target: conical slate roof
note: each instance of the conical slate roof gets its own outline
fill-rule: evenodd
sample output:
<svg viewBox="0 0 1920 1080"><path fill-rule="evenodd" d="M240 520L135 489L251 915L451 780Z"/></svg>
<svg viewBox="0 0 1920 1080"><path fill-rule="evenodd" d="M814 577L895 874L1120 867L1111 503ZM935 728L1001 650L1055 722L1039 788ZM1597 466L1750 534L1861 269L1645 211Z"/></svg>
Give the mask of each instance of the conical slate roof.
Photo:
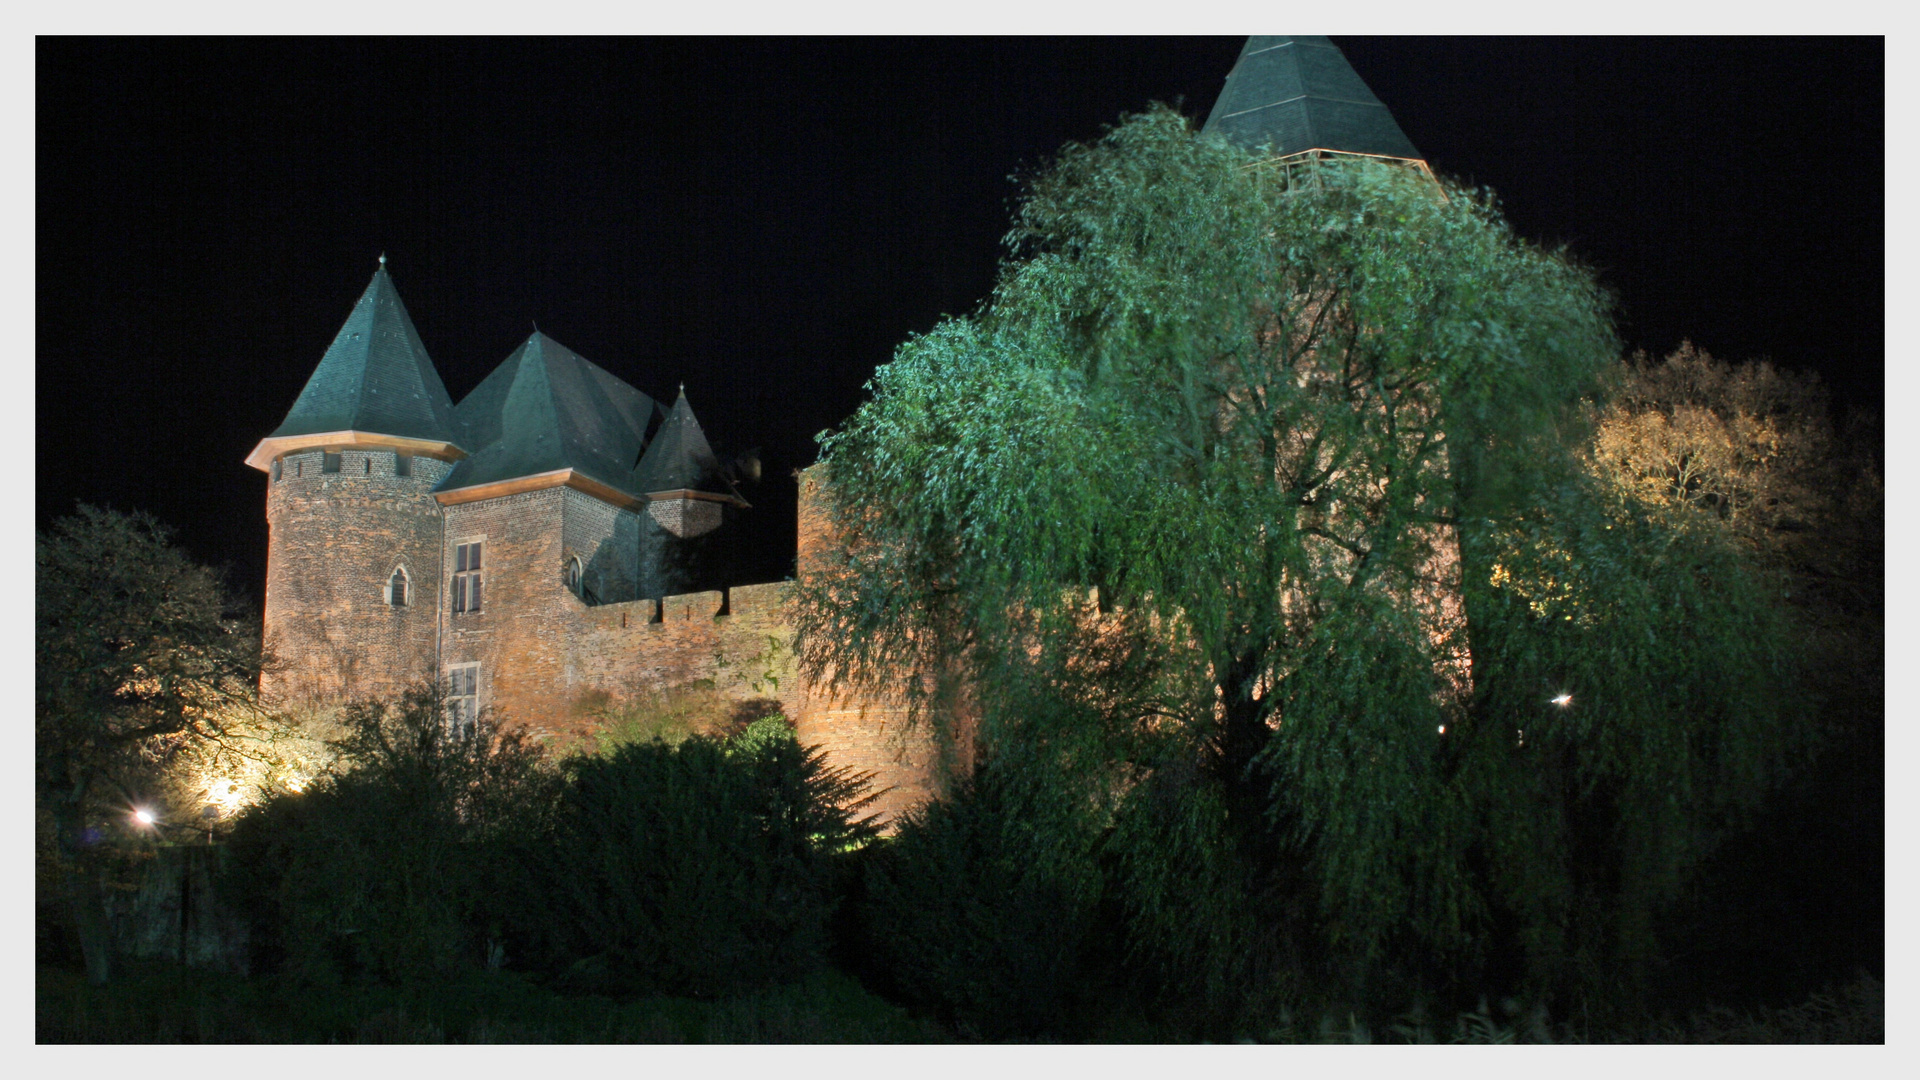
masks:
<svg viewBox="0 0 1920 1080"><path fill-rule="evenodd" d="M1219 134L1240 147L1285 155L1313 149L1417 159L1421 156L1387 111L1328 38L1317 36L1253 36L1248 39L1202 131Z"/></svg>
<svg viewBox="0 0 1920 1080"><path fill-rule="evenodd" d="M686 489L697 490L717 477L718 463L682 389L635 471L637 488L643 493Z"/></svg>
<svg viewBox="0 0 1920 1080"><path fill-rule="evenodd" d="M459 463L437 489L445 491L570 469L631 495L643 494L633 486L633 466L640 453L647 423L656 407L652 399L537 330L455 408L463 446L472 448L471 456Z"/></svg>
<svg viewBox="0 0 1920 1080"><path fill-rule="evenodd" d="M343 431L354 431L458 444L452 403L384 266L384 259L284 420L268 439Z"/></svg>

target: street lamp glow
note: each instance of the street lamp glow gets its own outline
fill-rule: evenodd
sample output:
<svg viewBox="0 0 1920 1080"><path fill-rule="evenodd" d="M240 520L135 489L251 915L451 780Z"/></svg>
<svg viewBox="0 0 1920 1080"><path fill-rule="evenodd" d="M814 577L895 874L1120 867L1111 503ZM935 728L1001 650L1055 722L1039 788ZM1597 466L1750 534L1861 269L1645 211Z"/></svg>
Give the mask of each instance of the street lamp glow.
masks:
<svg viewBox="0 0 1920 1080"><path fill-rule="evenodd" d="M140 823L144 825L152 825L156 820L155 815L149 810L145 808L136 808L132 816Z"/></svg>
<svg viewBox="0 0 1920 1080"><path fill-rule="evenodd" d="M1563 691L1561 694L1551 699L1551 703L1563 707L1569 706L1572 700L1572 694Z"/></svg>

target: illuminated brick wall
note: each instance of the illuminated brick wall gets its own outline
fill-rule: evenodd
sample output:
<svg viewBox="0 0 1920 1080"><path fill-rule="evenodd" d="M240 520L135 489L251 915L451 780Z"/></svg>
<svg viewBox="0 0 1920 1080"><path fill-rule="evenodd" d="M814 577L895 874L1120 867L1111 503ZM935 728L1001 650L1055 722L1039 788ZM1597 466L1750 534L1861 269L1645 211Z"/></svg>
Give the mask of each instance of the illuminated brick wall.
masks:
<svg viewBox="0 0 1920 1080"><path fill-rule="evenodd" d="M343 450L338 473L323 473L324 454L318 450L286 455L268 481L269 552L263 623L267 640L280 662L263 677L263 689L272 697L288 700L331 700L354 694L388 694L432 673L440 572L440 509L428 491L451 467L436 460L414 457L411 476L396 476L392 451ZM388 605L385 590L396 565L405 569L410 584L406 606Z"/></svg>
<svg viewBox="0 0 1920 1080"><path fill-rule="evenodd" d="M449 666L479 663L479 703L541 735L567 740L587 733L575 703L601 691L619 696L704 682L730 701L763 703L792 719L802 744L823 746L832 764L872 773L884 794L874 808L892 819L933 792L933 746L923 733L907 731L900 708L818 693L797 675L784 581L669 597L588 604L568 589L563 576L568 557L579 554L608 592L631 594L637 568L639 515L561 487L442 507L427 492L448 466L416 459L414 477L398 478L372 454L373 472L350 450L338 475L320 476L321 454L309 454L269 489L268 626L292 662L272 688L322 700L392 694L414 679L442 676ZM482 542L482 602L478 612L451 612L449 583L458 544ZM800 528L802 568L826 550L812 482L803 480ZM406 608L389 608L380 590L396 561L408 567L413 593Z"/></svg>

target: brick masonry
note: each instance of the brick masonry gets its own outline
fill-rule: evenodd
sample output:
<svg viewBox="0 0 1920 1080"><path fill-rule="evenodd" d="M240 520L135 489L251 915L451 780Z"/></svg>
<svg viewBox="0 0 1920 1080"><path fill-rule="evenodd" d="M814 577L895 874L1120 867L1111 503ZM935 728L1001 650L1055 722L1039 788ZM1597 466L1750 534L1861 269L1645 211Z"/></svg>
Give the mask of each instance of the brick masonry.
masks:
<svg viewBox="0 0 1920 1080"><path fill-rule="evenodd" d="M395 477L392 452L348 450L337 474L321 474L321 452L289 454L267 493L270 536L266 628L286 664L265 685L276 696L326 701L385 694L454 665L479 663L481 705L542 735L561 738L584 734L574 704L597 691L620 695L705 682L731 700L777 702L804 744L825 747L831 764L874 774L882 817L891 820L933 792L933 747L923 732L906 730L901 708L817 692L796 672L786 582L650 599L640 594L638 565L643 516L570 488L556 487L441 507L429 490L449 470L445 463L416 457L412 477ZM452 613L449 586L457 544L483 544L481 610ZM814 479L803 476L799 529L802 574L828 549ZM406 568L414 595L403 609L387 605L382 589L396 564ZM575 556L587 570L583 582L601 602L590 604L567 587L564 570Z"/></svg>
<svg viewBox="0 0 1920 1080"><path fill-rule="evenodd" d="M263 689L275 696L322 700L357 694L386 695L433 673L434 639L442 574L441 513L429 490L451 469L446 462L414 457L410 476L396 476L393 451L342 450L338 473L324 473L322 451L289 454L278 462L278 476L268 484L269 547L264 622L276 662L263 681ZM404 571L410 588L405 606L389 605L385 590L396 566Z"/></svg>

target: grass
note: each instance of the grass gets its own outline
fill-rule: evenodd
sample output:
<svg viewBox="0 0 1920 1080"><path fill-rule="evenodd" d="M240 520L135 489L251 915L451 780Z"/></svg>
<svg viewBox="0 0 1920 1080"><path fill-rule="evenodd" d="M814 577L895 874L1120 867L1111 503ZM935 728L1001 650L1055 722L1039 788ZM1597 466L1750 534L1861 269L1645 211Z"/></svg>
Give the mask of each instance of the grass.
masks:
<svg viewBox="0 0 1920 1080"><path fill-rule="evenodd" d="M560 995L513 973L472 974L430 986L310 986L273 978L245 979L165 963L122 959L110 986L90 987L76 969L41 964L36 978L36 1040L41 1043L690 1043L923 1043L956 1041L956 1034L870 993L851 977L833 970L755 994L709 1001L674 997L616 998ZM1249 1042L1314 1043L1839 1043L1884 1043L1884 986L1879 978L1863 973L1790 1007L1743 1010L1713 1007L1629 1032L1584 1031L1508 1005L1441 1019L1411 1013L1376 1029L1348 1014L1286 1020ZM1158 1042L1170 1037L1151 1017L1117 1015L1094 1037L1101 1042Z"/></svg>
<svg viewBox="0 0 1920 1080"><path fill-rule="evenodd" d="M798 983L745 996L708 1001L667 997L620 1000L596 996L562 996L509 973L475 974L427 987L313 987L270 978L246 979L155 962L121 960L113 984L91 987L78 971L40 965L36 979L36 1042L45 1043L906 1043L947 1041L942 1030L867 992L850 977L827 970Z"/></svg>

